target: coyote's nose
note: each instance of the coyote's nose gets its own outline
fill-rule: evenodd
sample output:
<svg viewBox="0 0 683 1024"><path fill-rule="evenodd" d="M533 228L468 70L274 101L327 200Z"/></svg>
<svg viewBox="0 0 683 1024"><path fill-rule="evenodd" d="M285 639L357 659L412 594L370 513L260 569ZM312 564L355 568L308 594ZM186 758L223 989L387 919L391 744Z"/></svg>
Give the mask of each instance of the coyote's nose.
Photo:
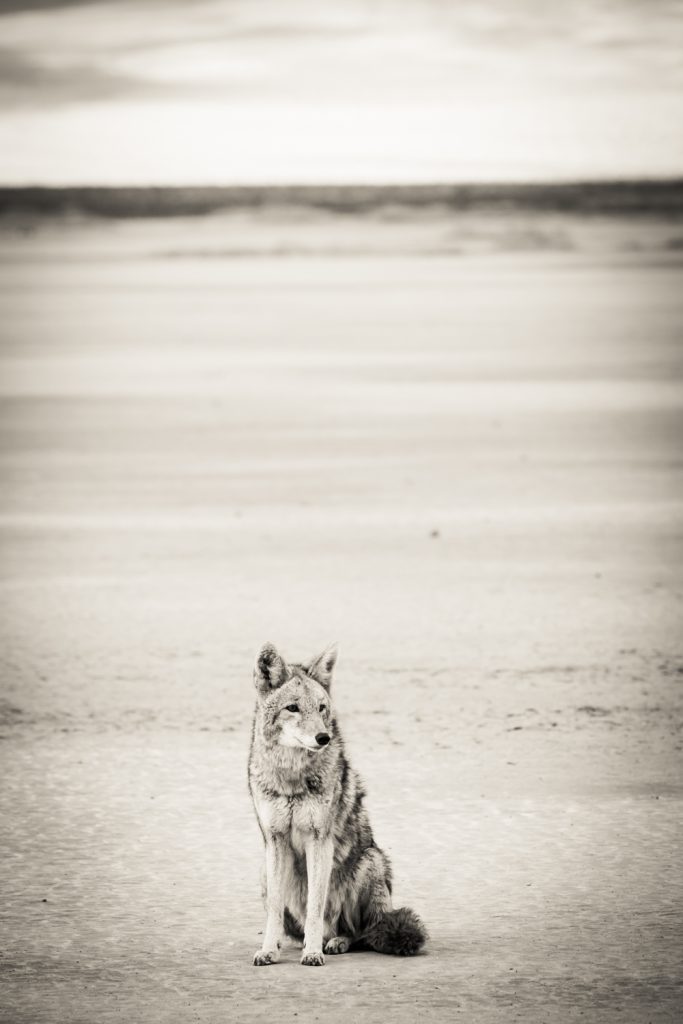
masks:
<svg viewBox="0 0 683 1024"><path fill-rule="evenodd" d="M331 737L326 733L317 733L315 739L319 746L323 746L329 743Z"/></svg>

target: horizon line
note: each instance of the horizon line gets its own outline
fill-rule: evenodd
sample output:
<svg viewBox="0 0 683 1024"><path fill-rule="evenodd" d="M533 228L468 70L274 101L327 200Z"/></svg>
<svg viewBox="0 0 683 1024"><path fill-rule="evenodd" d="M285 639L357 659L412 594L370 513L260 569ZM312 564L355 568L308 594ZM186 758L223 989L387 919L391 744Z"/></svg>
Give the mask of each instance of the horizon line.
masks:
<svg viewBox="0 0 683 1024"><path fill-rule="evenodd" d="M361 179L352 181L317 181L257 182L239 181L220 183L187 182L183 183L123 183L73 182L67 183L23 182L0 182L0 190L13 190L36 189L56 191L75 189L103 189L114 190L155 189L159 190L188 189L220 190L231 189L249 189L264 190L346 188L389 189L473 188L516 188L589 186L683 185L683 172L675 175L652 175L617 177L596 177L505 179L448 179L392 181L370 181Z"/></svg>

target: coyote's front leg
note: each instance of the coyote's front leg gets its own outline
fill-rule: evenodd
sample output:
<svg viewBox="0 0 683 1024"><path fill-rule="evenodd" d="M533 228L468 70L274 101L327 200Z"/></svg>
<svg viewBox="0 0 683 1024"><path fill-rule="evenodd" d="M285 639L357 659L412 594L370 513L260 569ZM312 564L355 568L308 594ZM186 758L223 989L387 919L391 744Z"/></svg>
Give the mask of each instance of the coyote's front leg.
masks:
<svg viewBox="0 0 683 1024"><path fill-rule="evenodd" d="M304 950L301 963L308 966L320 966L324 964L324 956L322 951L324 914L333 858L333 846L331 838L323 840L312 837L305 844L308 895L306 916L304 930Z"/></svg>
<svg viewBox="0 0 683 1024"><path fill-rule="evenodd" d="M254 956L254 965L259 966L277 963L280 957L280 950L284 935L284 919L286 880L289 868L290 854L287 845L281 836L269 836L266 841L266 896L267 918L262 947Z"/></svg>

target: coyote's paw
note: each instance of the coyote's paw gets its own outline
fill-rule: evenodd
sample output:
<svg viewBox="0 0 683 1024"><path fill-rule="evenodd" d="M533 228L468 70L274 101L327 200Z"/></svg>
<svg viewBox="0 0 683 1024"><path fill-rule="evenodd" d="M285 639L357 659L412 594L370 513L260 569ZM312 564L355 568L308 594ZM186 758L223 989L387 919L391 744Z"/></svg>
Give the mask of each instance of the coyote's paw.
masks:
<svg viewBox="0 0 683 1024"><path fill-rule="evenodd" d="M278 962L280 957L280 953L279 950L268 951L260 950L254 955L253 962L254 966L262 966L274 964Z"/></svg>
<svg viewBox="0 0 683 1024"><path fill-rule="evenodd" d="M350 947L350 940L344 936L337 936L329 939L324 948L324 952L327 954L342 954L347 952Z"/></svg>
<svg viewBox="0 0 683 1024"><path fill-rule="evenodd" d="M305 952L301 959L301 964L305 966L323 966L325 961L322 951L318 951L309 954Z"/></svg>

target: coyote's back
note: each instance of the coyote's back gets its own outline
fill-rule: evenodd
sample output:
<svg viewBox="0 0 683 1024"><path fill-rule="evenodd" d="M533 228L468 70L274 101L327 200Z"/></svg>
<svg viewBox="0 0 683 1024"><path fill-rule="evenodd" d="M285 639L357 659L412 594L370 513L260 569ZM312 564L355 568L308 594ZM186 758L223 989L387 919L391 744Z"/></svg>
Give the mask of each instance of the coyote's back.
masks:
<svg viewBox="0 0 683 1024"><path fill-rule="evenodd" d="M374 841L363 799L365 792L358 774L350 767L330 701L331 681L337 658L336 645L305 665L287 664L272 644L265 644L257 658L254 674L257 696L249 761L249 786L265 845L266 863L264 892L267 916L262 949L253 957L256 965L277 963L284 934L304 942L302 964L316 966L324 964L324 954L346 953L353 945L362 945L384 953L409 956L418 952L427 937L418 915L406 908L391 909L392 876L388 858Z"/></svg>

